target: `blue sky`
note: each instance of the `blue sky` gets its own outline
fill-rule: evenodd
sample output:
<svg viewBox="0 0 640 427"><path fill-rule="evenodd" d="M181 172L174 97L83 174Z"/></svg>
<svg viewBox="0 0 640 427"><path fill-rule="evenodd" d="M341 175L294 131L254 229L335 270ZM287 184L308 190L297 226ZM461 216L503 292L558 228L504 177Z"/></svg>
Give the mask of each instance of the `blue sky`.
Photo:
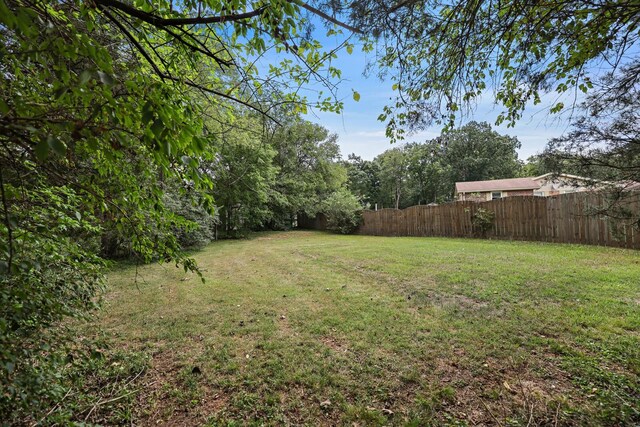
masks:
<svg viewBox="0 0 640 427"><path fill-rule="evenodd" d="M342 154L345 159L349 153L354 153L369 160L393 146L385 136L385 124L376 120L384 106L390 103L394 93L391 88L392 82L381 81L376 77L364 78L363 73L368 57L356 47L350 56L343 50L334 64L342 70L344 80L339 86L338 97L344 101L344 110L342 114L316 112L307 115L308 120L321 124L332 132L338 134ZM525 160L530 156L542 151L548 140L569 131L569 113L551 115L547 113L549 108L558 98L558 94L551 94L543 97L540 105L527 107L521 120L513 127L509 128L505 125L495 126L495 120L501 110L494 105L490 89L468 117L462 118L460 125L472 120L489 122L499 133L517 137L522 145L519 154L520 159ZM406 142L421 142L434 137L440 134L440 127L434 126L425 131L407 137ZM359 92L361 97L359 102L352 100L352 90ZM562 99L567 104L566 98Z"/></svg>

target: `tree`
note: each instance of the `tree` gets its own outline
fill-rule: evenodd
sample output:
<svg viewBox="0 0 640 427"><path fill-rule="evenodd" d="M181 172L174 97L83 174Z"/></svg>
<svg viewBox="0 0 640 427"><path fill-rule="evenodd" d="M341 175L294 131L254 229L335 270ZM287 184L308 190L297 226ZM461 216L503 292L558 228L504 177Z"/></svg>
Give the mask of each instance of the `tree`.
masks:
<svg viewBox="0 0 640 427"><path fill-rule="evenodd" d="M528 157L526 161L523 165L520 172L520 177L534 177L542 175L550 172L546 166L544 161L540 155L536 154Z"/></svg>
<svg viewBox="0 0 640 427"><path fill-rule="evenodd" d="M108 31L103 22L84 15L69 3L47 3L29 4L0 2L0 55L3 59L0 98L0 218L0 382L3 392L0 398L0 412L5 421L37 413L50 399L61 398L62 389L58 372L71 348L70 337L55 326L67 316L82 317L95 305L95 295L101 285L100 237L104 228L110 227L130 237L134 250L143 260L172 259L183 264L186 269L195 269L194 261L181 254L178 241L170 230L182 221L165 208L162 187L144 185L161 175L188 178L196 188L206 188L208 182L192 166L195 159L205 155L202 148L208 140L203 136L198 106L186 101L181 87L161 85L143 71L131 72L137 61L122 48L122 40ZM210 198L204 192L201 197L204 208L211 208Z"/></svg>
<svg viewBox="0 0 640 427"><path fill-rule="evenodd" d="M366 197L381 206L401 208L420 204L439 203L453 199L455 183L460 181L486 180L517 177L521 173L522 163L518 160L517 149L521 146L517 138L498 134L486 123L471 122L466 125L423 143L412 143L386 151L374 159L369 169L376 171L376 178L379 183L375 193L371 192ZM359 159L350 157L349 170L349 189L366 188L367 179L364 171L366 163Z"/></svg>
<svg viewBox="0 0 640 427"><path fill-rule="evenodd" d="M505 1L418 0L383 1L356 0L347 2L321 1L322 5L340 16L348 16L351 24L368 36L377 40L376 62L382 76L389 76L397 93L396 102L386 108L380 119L387 122L387 135L393 139L402 136L406 129L421 129L434 121L452 126L456 118L482 96L492 89L496 101L504 109L497 122L515 123L528 103L540 104L542 94L586 92L592 87L593 76L603 67L613 69L628 58L637 58L640 20L640 3L630 0L586 0L539 2ZM560 102L549 107L552 113L565 107Z"/></svg>
<svg viewBox="0 0 640 427"><path fill-rule="evenodd" d="M520 176L525 177L533 177L543 175L549 173L561 173L577 175L581 173L580 169L575 166L575 164L567 159L561 159L558 157L550 156L540 153L529 157L525 163L524 163L520 172Z"/></svg>
<svg viewBox="0 0 640 427"><path fill-rule="evenodd" d="M277 152L269 145L264 143L261 125L254 114L247 114L237 117L220 136L221 140L216 145L215 159L205 167L215 183L212 192L217 206L221 224L225 237L235 236L244 231L261 227L270 215L267 205L270 193L275 184L277 169L272 163Z"/></svg>
<svg viewBox="0 0 640 427"><path fill-rule="evenodd" d="M634 194L630 190L640 188L640 109L640 61L636 61L622 68L618 73L611 73L599 82L597 90L588 96L585 102L580 107L583 113L573 121L572 130L567 134L551 140L541 157L551 166L553 172L560 173L570 170L575 174L600 180L591 183L594 188L607 190L608 198L606 205L598 207L596 214L603 214L629 225L640 226L640 213L628 204L629 195Z"/></svg>
<svg viewBox="0 0 640 427"><path fill-rule="evenodd" d="M376 162L364 160L361 157L351 153L343 163L347 170L347 174L348 178L347 185L349 189L361 202L363 208L374 208L380 197L380 165Z"/></svg>
<svg viewBox="0 0 640 427"><path fill-rule="evenodd" d="M184 219L186 221L176 221L174 227L170 231L176 238L179 244L182 249L194 249L199 248L209 243L218 238L217 230L220 223L220 210L216 209L213 214L205 209L195 201L193 196L181 190L179 182L167 183L164 196L164 202L168 211L178 218Z"/></svg>
<svg viewBox="0 0 640 427"><path fill-rule="evenodd" d="M453 194L455 182L464 181L475 181L517 177L522 165L518 159L517 150L521 145L517 138L499 134L491 129L490 125L486 123L471 122L460 128L444 134L439 138L443 148L442 152L443 162L448 166L450 173L448 193Z"/></svg>
<svg viewBox="0 0 640 427"><path fill-rule="evenodd" d="M362 208L358 199L347 189L343 187L332 193L321 203L320 211L326 216L327 222L327 229L344 234L348 234L352 232L357 228L361 221L360 212Z"/></svg>
<svg viewBox="0 0 640 427"><path fill-rule="evenodd" d="M443 162L442 149L440 142L436 139L420 144L415 143L407 144L405 148L408 158L408 164L407 171L408 173L410 205L416 205L443 202L449 198L449 186L450 166Z"/></svg>
<svg viewBox="0 0 640 427"><path fill-rule="evenodd" d="M277 150L274 162L278 172L269 203L271 214L271 227L276 228L290 228L297 214L304 213L312 217L318 213L322 201L345 184L347 178L345 168L339 163L340 153L336 135L332 135L322 126L297 118L289 125L278 128L268 142Z"/></svg>
<svg viewBox="0 0 640 427"><path fill-rule="evenodd" d="M406 198L407 166L407 156L404 147L397 147L386 151L375 158L374 161L380 165L380 206L393 207L397 209L408 206L403 202Z"/></svg>

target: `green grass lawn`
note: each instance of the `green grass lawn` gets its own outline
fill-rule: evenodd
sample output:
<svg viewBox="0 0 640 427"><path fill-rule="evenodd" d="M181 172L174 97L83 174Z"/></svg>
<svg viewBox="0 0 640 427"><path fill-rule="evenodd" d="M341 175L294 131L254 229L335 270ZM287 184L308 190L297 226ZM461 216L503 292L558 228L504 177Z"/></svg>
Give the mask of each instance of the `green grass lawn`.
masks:
<svg viewBox="0 0 640 427"><path fill-rule="evenodd" d="M195 254L207 283L170 265L116 268L109 276L105 305L96 320L112 348L147 356L147 369L133 379L136 389L118 415L140 425L489 425L637 425L640 421L640 253L599 247L479 240L342 236L314 232L261 233L248 240L218 242Z"/></svg>

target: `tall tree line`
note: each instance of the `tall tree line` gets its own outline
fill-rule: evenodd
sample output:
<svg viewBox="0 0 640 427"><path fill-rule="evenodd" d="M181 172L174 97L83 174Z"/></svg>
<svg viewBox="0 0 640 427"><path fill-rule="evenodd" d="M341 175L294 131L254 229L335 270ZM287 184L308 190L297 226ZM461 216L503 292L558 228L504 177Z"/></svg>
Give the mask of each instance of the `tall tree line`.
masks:
<svg viewBox="0 0 640 427"><path fill-rule="evenodd" d="M454 198L455 182L485 180L518 177L522 172L523 162L518 159L517 150L521 147L517 138L498 134L486 123L471 122L466 125L443 134L439 137L422 143L411 143L387 150L371 161L367 161L351 154L345 162L349 177L348 187L362 200L364 206L371 208L378 207L404 208L413 205L448 202Z"/></svg>

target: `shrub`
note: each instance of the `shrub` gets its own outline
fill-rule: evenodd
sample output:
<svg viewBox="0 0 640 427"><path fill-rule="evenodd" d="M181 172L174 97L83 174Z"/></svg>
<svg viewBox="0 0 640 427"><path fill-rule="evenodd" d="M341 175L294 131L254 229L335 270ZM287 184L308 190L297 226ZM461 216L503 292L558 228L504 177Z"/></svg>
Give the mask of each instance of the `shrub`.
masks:
<svg viewBox="0 0 640 427"><path fill-rule="evenodd" d="M171 231L177 240L182 249L188 249L200 247L209 243L215 239L216 235L216 225L219 224L218 208L213 215L194 202L193 198L188 195L182 193L177 189L172 189L165 194L164 201L168 210L176 217L177 221L173 222Z"/></svg>
<svg viewBox="0 0 640 427"><path fill-rule="evenodd" d="M344 234L348 234L354 231L360 225L361 219L361 205L358 199L352 193L345 189L341 189L331 194L321 205L321 210L325 215L327 219L327 229Z"/></svg>
<svg viewBox="0 0 640 427"><path fill-rule="evenodd" d="M473 229L475 234L480 236L485 237L487 233L493 226L495 216L495 212L482 208L478 208L472 215L472 223Z"/></svg>
<svg viewBox="0 0 640 427"><path fill-rule="evenodd" d="M2 189L6 199L15 202L5 212L10 219L11 230L4 223L0 223L0 391L0 425L21 425L20 420L43 411L54 401L61 399L65 391L60 381L60 372L65 363L67 347L73 343L73 337L61 323L65 318L85 318L96 305L95 297L102 286L102 269L104 262L94 254L90 243L99 231L95 224L97 218L78 212L83 201L75 192L67 187L51 188L27 191L5 184Z"/></svg>

